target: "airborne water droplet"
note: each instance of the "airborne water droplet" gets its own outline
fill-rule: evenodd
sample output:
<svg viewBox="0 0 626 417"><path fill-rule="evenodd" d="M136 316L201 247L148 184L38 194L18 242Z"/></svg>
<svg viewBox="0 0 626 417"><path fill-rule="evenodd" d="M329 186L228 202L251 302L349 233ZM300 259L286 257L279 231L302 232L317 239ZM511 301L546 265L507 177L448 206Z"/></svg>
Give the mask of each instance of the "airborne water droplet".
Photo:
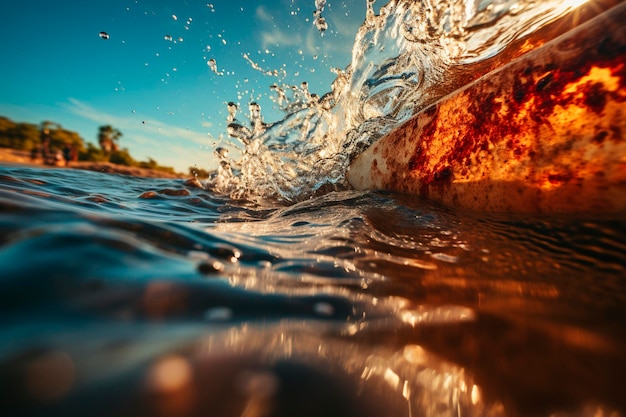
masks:
<svg viewBox="0 0 626 417"><path fill-rule="evenodd" d="M99 36L101 39L108 40L110 37L108 33L104 31L101 31L99 34Z"/></svg>
<svg viewBox="0 0 626 417"><path fill-rule="evenodd" d="M229 102L227 107L228 111L228 114L227 121L230 125L235 119L238 108L237 104L233 102Z"/></svg>
<svg viewBox="0 0 626 417"><path fill-rule="evenodd" d="M326 0L315 0L316 9L313 14L314 18L314 24L320 33L323 34L323 32L327 30L328 25L324 17L322 17L322 13L324 9L326 4Z"/></svg>
<svg viewBox="0 0 626 417"><path fill-rule="evenodd" d="M228 157L228 153L229 153L228 149L223 148L221 147L217 147L214 152L217 157L221 159L225 159Z"/></svg>
<svg viewBox="0 0 626 417"><path fill-rule="evenodd" d="M328 26L327 22L326 22L325 18L320 16L316 20L315 18L315 23L314 23L319 32L322 33L327 30Z"/></svg>
<svg viewBox="0 0 626 417"><path fill-rule="evenodd" d="M315 0L315 5L317 10L323 11L323 8L324 10L326 4L326 0Z"/></svg>
<svg viewBox="0 0 626 417"><path fill-rule="evenodd" d="M171 35L165 35L164 38L166 41L170 41L171 43L172 39L173 39Z"/></svg>
<svg viewBox="0 0 626 417"><path fill-rule="evenodd" d="M222 75L218 72L216 61L214 58L212 58L207 61L207 64L211 70L213 72L218 75Z"/></svg>

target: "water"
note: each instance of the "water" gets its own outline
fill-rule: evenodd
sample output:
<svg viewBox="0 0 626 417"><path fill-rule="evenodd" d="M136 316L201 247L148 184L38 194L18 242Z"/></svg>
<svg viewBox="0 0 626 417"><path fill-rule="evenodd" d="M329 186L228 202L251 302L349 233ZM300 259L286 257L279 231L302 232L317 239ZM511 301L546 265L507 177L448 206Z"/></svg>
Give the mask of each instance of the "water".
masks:
<svg viewBox="0 0 626 417"><path fill-rule="evenodd" d="M357 34L350 66L340 71L330 93L320 97L310 93L306 82L298 86L272 85L276 103L286 114L279 122L266 122L258 102L244 109L228 103L228 133L233 140L214 149L220 167L206 184L176 180L145 179L66 169L45 169L12 165L0 165L0 402L4 414L12 416L392 416L609 416L626 414L623 383L626 372L626 221L621 213L610 216L521 215L465 212L416 197L349 190L344 173L352 157L413 114L476 75L469 71L506 50L507 46L572 10L578 3L555 1L531 2L391 1L376 14L370 0L366 20ZM313 23L322 35L328 24L322 15L332 2L316 1ZM209 58L208 69L220 75L219 63ZM264 70L244 55L254 69Z"/></svg>
<svg viewBox="0 0 626 417"><path fill-rule="evenodd" d="M622 216L591 218L479 214L453 210L419 198L371 192L335 191L293 205L272 201L233 200L176 180L146 179L66 169L44 169L5 165L0 168L0 264L2 268L0 299L0 401L7 416L95 415L344 416L563 415L621 415L626 409L623 395L626 304L626 225Z"/></svg>

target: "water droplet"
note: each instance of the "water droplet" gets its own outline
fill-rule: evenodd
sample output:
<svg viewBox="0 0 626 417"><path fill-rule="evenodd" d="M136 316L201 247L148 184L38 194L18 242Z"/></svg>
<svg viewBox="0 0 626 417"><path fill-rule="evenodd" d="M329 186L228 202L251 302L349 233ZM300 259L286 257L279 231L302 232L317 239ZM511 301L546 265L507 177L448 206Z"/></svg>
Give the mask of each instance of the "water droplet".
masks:
<svg viewBox="0 0 626 417"><path fill-rule="evenodd" d="M326 0L315 0L316 9L313 14L314 18L314 24L318 30L322 34L329 27L324 17L321 15L323 11L326 4Z"/></svg>
<svg viewBox="0 0 626 417"><path fill-rule="evenodd" d="M236 138L241 140L245 143L248 143L252 134L250 130L244 126L240 125L236 123L232 123L227 126L227 132L230 137Z"/></svg>
<svg viewBox="0 0 626 417"><path fill-rule="evenodd" d="M212 58L207 61L207 64L211 70L213 72L218 75L222 75L218 72L216 61L214 58Z"/></svg>
<svg viewBox="0 0 626 417"><path fill-rule="evenodd" d="M314 23L319 32L322 33L327 30L328 26L328 25L324 17L319 16L319 17L315 19Z"/></svg>
<svg viewBox="0 0 626 417"><path fill-rule="evenodd" d="M172 19L175 21L179 20L177 19L179 18L175 15L172 15Z"/></svg>
<svg viewBox="0 0 626 417"><path fill-rule="evenodd" d="M164 38L166 41L170 41L171 43L172 39L173 39L171 35L165 35Z"/></svg>
<svg viewBox="0 0 626 417"><path fill-rule="evenodd" d="M228 149L220 147L219 147L214 150L216 156L221 159L224 159L228 157L228 153L229 153Z"/></svg>
<svg viewBox="0 0 626 417"><path fill-rule="evenodd" d="M238 107L236 103L232 102L229 102L227 106L228 114L227 121L229 124L233 122L235 120L237 111L238 111Z"/></svg>
<svg viewBox="0 0 626 417"><path fill-rule="evenodd" d="M110 37L108 33L104 31L101 31L99 34L99 36L101 39L108 40Z"/></svg>
<svg viewBox="0 0 626 417"><path fill-rule="evenodd" d="M252 121L257 120L260 116L260 112L261 108L259 104L255 102L251 102L249 106L250 113L250 117Z"/></svg>

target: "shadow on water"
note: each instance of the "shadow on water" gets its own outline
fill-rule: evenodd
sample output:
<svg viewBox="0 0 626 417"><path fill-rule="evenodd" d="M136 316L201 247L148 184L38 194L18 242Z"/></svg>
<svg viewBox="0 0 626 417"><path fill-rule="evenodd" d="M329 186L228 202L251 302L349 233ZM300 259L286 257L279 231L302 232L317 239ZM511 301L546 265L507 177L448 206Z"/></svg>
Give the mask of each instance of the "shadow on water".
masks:
<svg viewBox="0 0 626 417"><path fill-rule="evenodd" d="M152 180L60 170L5 167L0 168L0 387L0 400L7 415L196 416L285 416L596 415L624 414L626 404L622 394L626 341L626 237L623 217L538 216L466 212L447 208L422 199L391 194L350 191L326 194L291 206L230 201L176 180Z"/></svg>

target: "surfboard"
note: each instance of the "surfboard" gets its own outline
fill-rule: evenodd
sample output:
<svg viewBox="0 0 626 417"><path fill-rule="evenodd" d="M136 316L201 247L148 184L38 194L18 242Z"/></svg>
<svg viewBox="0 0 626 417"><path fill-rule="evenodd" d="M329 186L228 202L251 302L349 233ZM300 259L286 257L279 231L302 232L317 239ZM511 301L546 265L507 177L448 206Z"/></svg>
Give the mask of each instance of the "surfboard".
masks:
<svg viewBox="0 0 626 417"><path fill-rule="evenodd" d="M348 182L356 189L380 189L420 195L452 205L480 211L537 212L613 212L626 210L626 33L626 3L622 3L452 93L419 113L366 150L352 162L347 173Z"/></svg>

